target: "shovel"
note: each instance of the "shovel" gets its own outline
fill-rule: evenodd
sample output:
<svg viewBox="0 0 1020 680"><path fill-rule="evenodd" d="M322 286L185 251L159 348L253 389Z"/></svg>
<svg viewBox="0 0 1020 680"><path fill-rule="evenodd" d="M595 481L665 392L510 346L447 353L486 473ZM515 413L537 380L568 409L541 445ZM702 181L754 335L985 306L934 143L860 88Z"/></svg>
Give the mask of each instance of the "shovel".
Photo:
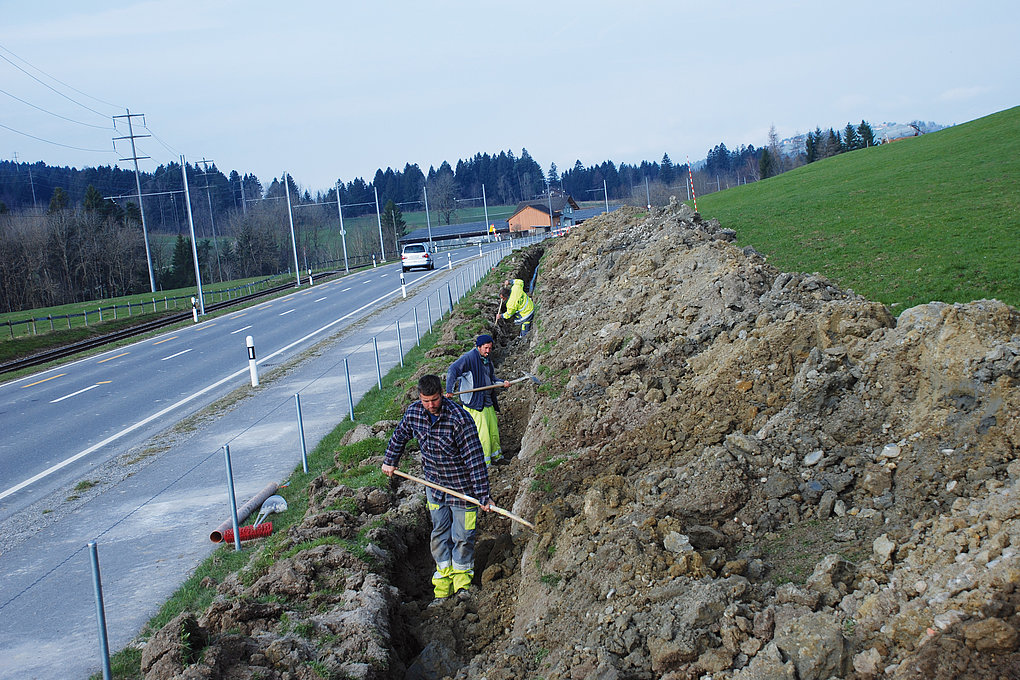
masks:
<svg viewBox="0 0 1020 680"><path fill-rule="evenodd" d="M481 506L480 501L471 496L457 492L453 490L403 472L396 468L393 474L424 485L477 505ZM489 506L491 511L504 516L525 526L535 532L535 525L493 504Z"/></svg>
<svg viewBox="0 0 1020 680"><path fill-rule="evenodd" d="M491 389L503 386L502 382L482 387L459 391L451 393L451 395L457 395ZM517 379L508 382L513 384L525 381L530 379L535 385L542 385L541 381L536 377L530 374L527 374Z"/></svg>

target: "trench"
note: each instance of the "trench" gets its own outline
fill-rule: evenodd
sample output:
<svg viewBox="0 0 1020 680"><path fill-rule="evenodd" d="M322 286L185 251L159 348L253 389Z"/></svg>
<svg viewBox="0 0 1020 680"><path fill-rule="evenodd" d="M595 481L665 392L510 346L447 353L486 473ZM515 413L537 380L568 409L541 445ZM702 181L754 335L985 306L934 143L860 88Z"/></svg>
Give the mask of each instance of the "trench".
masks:
<svg viewBox="0 0 1020 680"><path fill-rule="evenodd" d="M494 515L483 517L476 537L475 566L471 601L465 604L441 602L431 606L433 598L431 578L434 567L429 548L431 525L427 514L423 509L415 526L406 530L401 537L406 549L405 557L389 579L398 592L399 607L395 608L390 624L394 652L400 661L392 666L394 678L427 678L439 668L452 675L456 669L463 666L491 640L503 634L505 627L512 625L513 610L505 606L494 608L482 603L495 599L509 601L519 585L522 557L527 539L512 539L510 522ZM513 507L521 476L526 474L523 461L516 460L533 410L532 386L513 386L500 397L498 417L501 446L506 463L492 466L489 471L492 494L496 504L505 509ZM535 328L524 338L519 337L520 326L501 319L490 331L494 338L493 358L498 378L514 378L523 373L533 358L530 351ZM523 279L529 295L539 283L536 276L543 249L535 247L522 252L509 277ZM498 296L492 295L495 300L481 311L490 321L497 313ZM536 320L540 311L536 302Z"/></svg>

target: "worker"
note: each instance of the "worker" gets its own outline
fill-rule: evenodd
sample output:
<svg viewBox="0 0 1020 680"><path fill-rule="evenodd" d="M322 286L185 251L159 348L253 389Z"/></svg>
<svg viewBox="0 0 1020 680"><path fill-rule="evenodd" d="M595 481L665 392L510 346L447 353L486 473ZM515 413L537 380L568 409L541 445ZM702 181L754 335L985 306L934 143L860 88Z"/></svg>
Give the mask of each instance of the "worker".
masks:
<svg viewBox="0 0 1020 680"><path fill-rule="evenodd" d="M506 309L502 316L508 320L514 317L514 322L521 324L520 337L525 337L530 329L535 305L524 289L524 282L521 278L520 279L506 280L500 292L500 297L505 303Z"/></svg>
<svg viewBox="0 0 1020 680"><path fill-rule="evenodd" d="M482 510L488 512L492 503L488 475L474 423L462 407L454 401L443 396L441 379L429 373L418 380L419 399L409 405L389 441L380 470L391 478L408 442L413 437L419 444L424 477L429 482L477 499ZM457 594L458 599L467 596L473 578L477 507L469 502L427 486L426 493L427 505L432 521L431 550L436 566L432 579L435 598L441 600Z"/></svg>
<svg viewBox="0 0 1020 680"><path fill-rule="evenodd" d="M509 381L497 380L490 356L494 346L493 337L488 334L480 334L475 341L475 347L464 354L451 364L447 372L446 381L446 396L451 399L455 391L476 390L462 397L462 401L467 399L464 405L467 412L472 418L475 424L483 451L485 464L490 465L501 461L502 456L496 412L498 408L498 401L494 392L495 386L509 387ZM476 389L494 385L492 389Z"/></svg>

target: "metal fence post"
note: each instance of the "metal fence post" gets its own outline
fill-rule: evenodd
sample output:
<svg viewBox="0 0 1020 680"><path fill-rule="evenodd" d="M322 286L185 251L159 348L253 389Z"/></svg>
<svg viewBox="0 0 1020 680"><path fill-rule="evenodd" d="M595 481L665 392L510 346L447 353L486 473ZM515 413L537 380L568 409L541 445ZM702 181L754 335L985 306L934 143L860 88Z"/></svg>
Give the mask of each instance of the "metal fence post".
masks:
<svg viewBox="0 0 1020 680"><path fill-rule="evenodd" d="M403 369L404 365L401 335L399 322L399 318L396 323L396 331L398 346L398 352L401 366Z"/></svg>
<svg viewBox="0 0 1020 680"><path fill-rule="evenodd" d="M448 290L448 299L450 307L451 316L453 311L453 298L451 286L448 282L447 288Z"/></svg>
<svg viewBox="0 0 1020 680"><path fill-rule="evenodd" d="M347 381L347 388L349 407L350 411L349 415L352 422L354 421L354 406L350 375L348 358L345 356L344 361L345 372Z"/></svg>
<svg viewBox="0 0 1020 680"><path fill-rule="evenodd" d="M303 468L303 472L307 474L308 470L306 443L305 435L303 427L303 422L300 399L299 393L295 393L296 410L297 414L298 428L300 440L301 457Z"/></svg>
<svg viewBox="0 0 1020 680"><path fill-rule="evenodd" d="M378 346L377 337L373 336L373 341L376 367L377 371L377 381L378 387L380 391L382 390L381 373L381 369Z"/></svg>
<svg viewBox="0 0 1020 680"><path fill-rule="evenodd" d="M416 346L420 345L420 340L419 323L417 310L417 306L413 307L414 316L415 332L416 342Z"/></svg>
<svg viewBox="0 0 1020 680"><path fill-rule="evenodd" d="M97 543L93 541L88 543L91 562L94 590L96 601L98 625L100 642L100 651L102 659L102 670L104 680L108 680L112 677L105 611L103 599L100 569L98 560Z"/></svg>
<svg viewBox="0 0 1020 680"><path fill-rule="evenodd" d="M430 297L427 296L426 299L428 326L427 332L430 332L433 324L432 318L430 301Z"/></svg>
<svg viewBox="0 0 1020 680"><path fill-rule="evenodd" d="M225 463L227 475L227 486L230 509L230 514L234 535L235 551L241 551L241 545L239 533L239 524L237 514L237 510L229 448L228 443L223 446L225 457Z"/></svg>

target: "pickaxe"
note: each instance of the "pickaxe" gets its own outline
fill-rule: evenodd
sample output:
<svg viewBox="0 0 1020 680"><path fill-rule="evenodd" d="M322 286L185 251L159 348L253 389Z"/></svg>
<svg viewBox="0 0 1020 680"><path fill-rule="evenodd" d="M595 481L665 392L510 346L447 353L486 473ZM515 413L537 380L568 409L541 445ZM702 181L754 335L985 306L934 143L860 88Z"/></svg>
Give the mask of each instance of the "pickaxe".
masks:
<svg viewBox="0 0 1020 680"><path fill-rule="evenodd" d="M450 395L457 395L491 389L500 387L504 387L502 381L491 385L454 392ZM513 384L525 381L530 379L534 384L538 385L542 384L538 378L530 374L525 374L525 375L517 379L509 381L510 384Z"/></svg>

